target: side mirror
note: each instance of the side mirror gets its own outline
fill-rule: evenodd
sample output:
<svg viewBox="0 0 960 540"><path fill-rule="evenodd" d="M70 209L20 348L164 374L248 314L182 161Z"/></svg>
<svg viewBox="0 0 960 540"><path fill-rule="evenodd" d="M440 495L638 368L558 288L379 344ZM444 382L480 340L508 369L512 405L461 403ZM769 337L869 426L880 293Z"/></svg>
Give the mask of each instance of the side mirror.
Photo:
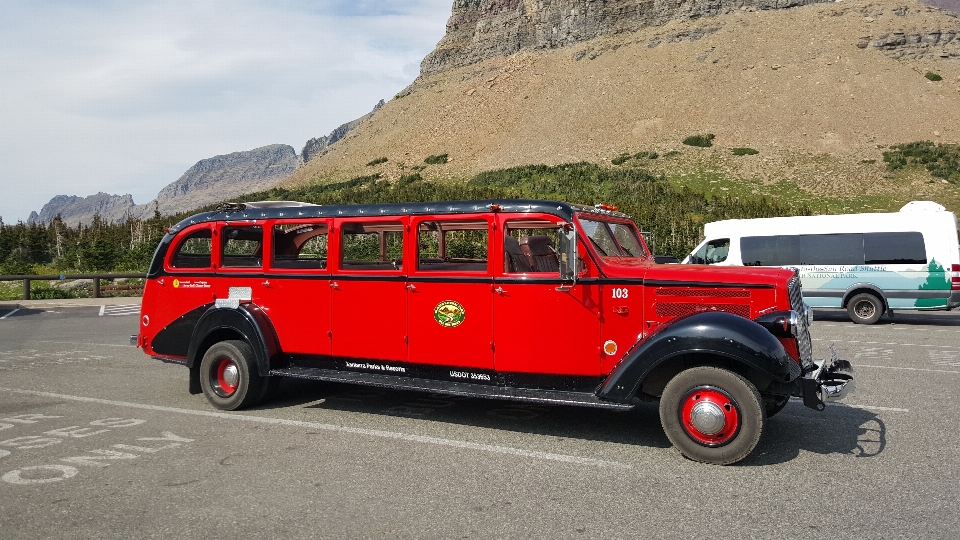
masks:
<svg viewBox="0 0 960 540"><path fill-rule="evenodd" d="M579 262L577 248L577 233L576 229L572 223L566 223L561 226L559 233L559 242L558 249L560 268L558 273L562 284L556 290L563 291L567 291L571 289L575 286L578 275Z"/></svg>

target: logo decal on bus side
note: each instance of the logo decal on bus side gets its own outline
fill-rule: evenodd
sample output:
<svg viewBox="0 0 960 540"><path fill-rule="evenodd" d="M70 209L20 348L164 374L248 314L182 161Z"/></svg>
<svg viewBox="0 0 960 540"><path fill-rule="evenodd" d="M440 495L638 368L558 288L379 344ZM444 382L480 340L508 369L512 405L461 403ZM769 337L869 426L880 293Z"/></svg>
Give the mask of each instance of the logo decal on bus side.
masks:
<svg viewBox="0 0 960 540"><path fill-rule="evenodd" d="M451 300L447 300L439 303L435 308L434 313L434 317L438 324L444 327L451 328L456 327L463 323L465 316L465 311L462 305L457 302Z"/></svg>

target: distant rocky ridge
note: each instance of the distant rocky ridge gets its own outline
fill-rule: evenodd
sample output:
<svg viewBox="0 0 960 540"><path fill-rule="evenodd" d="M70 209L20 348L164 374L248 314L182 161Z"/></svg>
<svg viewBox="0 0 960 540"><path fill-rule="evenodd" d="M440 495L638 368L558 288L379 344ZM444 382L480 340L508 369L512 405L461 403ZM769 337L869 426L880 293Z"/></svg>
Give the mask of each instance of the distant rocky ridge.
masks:
<svg viewBox="0 0 960 540"><path fill-rule="evenodd" d="M452 14L447 23L446 34L435 50L424 59L421 65L421 76L428 76L454 68L471 65L493 57L509 56L523 49L554 49L597 38L662 25L670 21L694 20L740 10L773 10L834 1L830 0L719 0L697 1L657 0L607 0L600 2L584 0L454 0Z"/></svg>
<svg viewBox="0 0 960 540"><path fill-rule="evenodd" d="M360 124L369 118L385 104L385 100L380 100L370 113L350 122L343 124L332 131L329 135L311 139L306 143L301 153L298 165L302 165L323 154L328 147L340 140Z"/></svg>
<svg viewBox="0 0 960 540"><path fill-rule="evenodd" d="M113 221L124 218L130 213L139 212L131 195L113 195L101 192L87 197L82 197L63 195L58 195L45 204L39 213L35 211L30 213L27 223L49 223L59 214L68 226L74 226L80 223L89 224L97 213L106 219Z"/></svg>
<svg viewBox="0 0 960 540"><path fill-rule="evenodd" d="M306 143L301 155L297 156L293 147L281 144L270 145L252 150L217 156L199 161L178 179L162 189L154 200L142 205L136 205L131 195L113 195L101 192L87 197L59 195L50 200L39 212L33 211L26 222L48 224L58 215L68 226L89 225L97 214L107 222L119 222L131 218L149 217L157 210L164 216L188 211L250 193L268 189L289 176L302 164L325 153L327 149L369 118L384 105L385 101L381 100L370 113L338 127L327 136L312 139Z"/></svg>

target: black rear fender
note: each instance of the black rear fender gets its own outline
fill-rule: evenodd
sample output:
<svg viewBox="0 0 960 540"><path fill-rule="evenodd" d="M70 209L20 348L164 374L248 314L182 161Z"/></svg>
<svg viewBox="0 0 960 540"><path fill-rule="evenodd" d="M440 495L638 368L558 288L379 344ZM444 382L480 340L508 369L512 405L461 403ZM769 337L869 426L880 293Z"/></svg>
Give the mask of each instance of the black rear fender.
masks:
<svg viewBox="0 0 960 540"><path fill-rule="evenodd" d="M268 318L255 304L244 304L237 308L220 308L213 306L204 313L196 324L187 353L187 366L190 370L190 393L200 393L199 372L201 360L208 349L214 344L224 340L239 339L247 342L253 350L259 375L266 377L272 367L281 367L282 358L276 333Z"/></svg>
<svg viewBox="0 0 960 540"><path fill-rule="evenodd" d="M657 331L635 346L610 374L600 388L598 396L612 401L627 402L642 393L654 397L659 396L667 382L681 370L700 365L712 365L729 369L743 375L762 391L773 381L789 382L801 374L799 365L786 351L780 341L767 330L751 320L725 312L704 312L675 320L659 327Z"/></svg>

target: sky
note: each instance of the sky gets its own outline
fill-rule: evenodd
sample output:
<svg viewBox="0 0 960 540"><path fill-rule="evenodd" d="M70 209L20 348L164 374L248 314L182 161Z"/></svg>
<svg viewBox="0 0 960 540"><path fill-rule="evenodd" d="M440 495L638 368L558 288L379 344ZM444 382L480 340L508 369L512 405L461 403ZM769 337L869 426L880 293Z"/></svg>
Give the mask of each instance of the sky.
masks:
<svg viewBox="0 0 960 540"><path fill-rule="evenodd" d="M56 195L131 194L137 204L147 203L200 159L276 144L288 144L300 153L307 139L326 135L341 124L369 113L380 99L390 99L418 76L420 63L443 36L453 0L115 0L0 0L0 218L8 224L24 221Z"/></svg>

